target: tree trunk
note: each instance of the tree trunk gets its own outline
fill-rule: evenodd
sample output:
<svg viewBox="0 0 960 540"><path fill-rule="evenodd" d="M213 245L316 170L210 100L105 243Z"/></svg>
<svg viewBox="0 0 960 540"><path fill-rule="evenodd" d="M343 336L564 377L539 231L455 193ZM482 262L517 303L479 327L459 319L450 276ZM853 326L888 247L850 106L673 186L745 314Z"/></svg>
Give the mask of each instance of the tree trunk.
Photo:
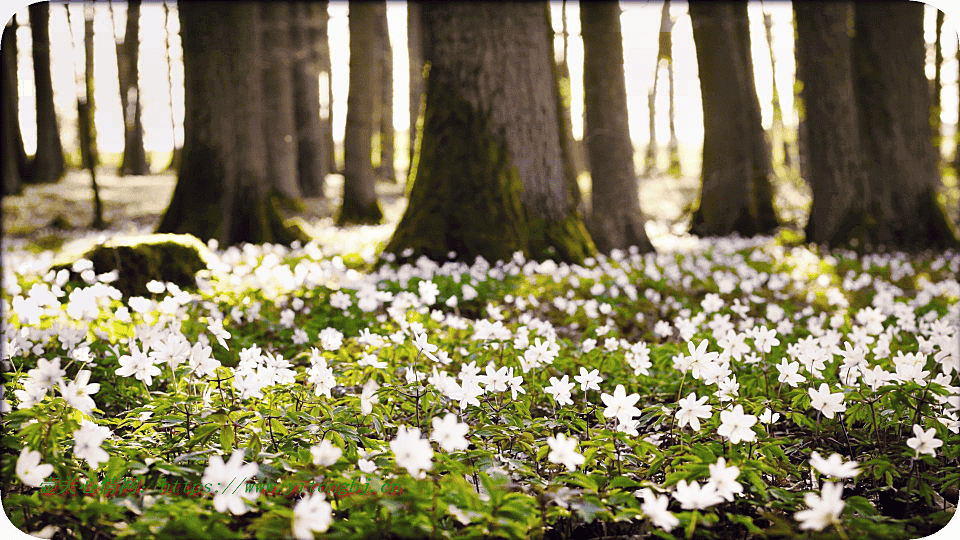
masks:
<svg viewBox="0 0 960 540"><path fill-rule="evenodd" d="M171 204L160 224L159 232L188 233L204 240L216 238L222 246L243 243L288 243L301 237L282 223L276 197L267 181L262 106L262 79L260 67L261 31L258 17L259 5L254 3L203 3L183 2L179 6L184 65L185 113L183 158Z"/></svg>
<svg viewBox="0 0 960 540"><path fill-rule="evenodd" d="M345 158L343 199L336 221L338 226L349 224L375 224L383 221L383 212L376 195L376 185L371 158L372 148L372 136L375 124L375 100L380 98L378 70L380 65L376 34L379 13L387 8L384 1L374 2L353 2L349 7L350 56L348 104L344 143Z"/></svg>
<svg viewBox="0 0 960 540"><path fill-rule="evenodd" d="M567 1L563 0L561 11L563 49L560 62L558 64L558 80L561 102L561 117L563 136L569 152L576 177L586 171L583 157L578 150L572 128L571 105L572 101L571 90L571 78L568 60L568 50L569 34L567 24Z"/></svg>
<svg viewBox="0 0 960 540"><path fill-rule="evenodd" d="M390 40L386 12L386 7L377 14L376 29L376 37L379 44L379 68L380 78L379 82L380 94L377 100L379 143L380 152L378 176L387 182L396 183L397 177L394 163L395 131L393 121L393 53Z"/></svg>
<svg viewBox="0 0 960 540"><path fill-rule="evenodd" d="M932 142L934 146L938 169L942 158L941 144L942 140L941 129L941 115L942 107L941 103L942 85L942 68L944 59L942 48L942 29L944 21L944 12L938 9L936 17L935 58L935 71L932 90L933 94L932 99L931 116Z"/></svg>
<svg viewBox="0 0 960 540"><path fill-rule="evenodd" d="M771 168L769 149L764 138L749 51L745 2L689 2L697 56L703 106L704 130L702 177L703 184L699 208L694 213L691 232L703 236L725 236L736 233L745 236L770 232L778 225L772 204L772 192L768 176Z"/></svg>
<svg viewBox="0 0 960 540"><path fill-rule="evenodd" d="M139 36L140 0L130 0L126 3L127 13L125 35L123 41L117 44L117 51L119 84L124 126L124 150L119 172L121 176L150 174L143 142L143 129L141 117L141 104L139 94L139 71L138 67L139 45ZM92 105L92 94L88 93L88 103Z"/></svg>
<svg viewBox="0 0 960 540"><path fill-rule="evenodd" d="M555 67L550 44L552 36L545 4L532 3L470 4L421 4L425 59L431 65L426 82L426 102L418 164L407 210L385 251L408 259L422 255L443 261L452 250L461 261L481 256L491 261L509 259L516 250L538 260L549 258L578 262L595 253L595 247L586 231L569 183L561 142Z"/></svg>
<svg viewBox="0 0 960 540"><path fill-rule="evenodd" d="M333 134L333 101L332 78L332 66L330 53L328 25L329 21L328 11L325 6L319 15L321 19L321 33L318 39L321 44L319 52L320 75L326 74L325 80L320 84L320 93L327 96L324 107L321 103L321 129L325 148L330 149L327 153L328 164L327 169L328 173L336 173L343 172L337 161L337 154Z"/></svg>
<svg viewBox="0 0 960 540"><path fill-rule="evenodd" d="M321 48L328 47L326 36L327 2L290 3L291 44L296 53L293 59L294 119L296 127L297 167L300 189L303 195L309 197L323 197L324 178L329 171L329 155L334 149L325 142L320 107L320 87L319 76L321 72L320 62Z"/></svg>
<svg viewBox="0 0 960 540"><path fill-rule="evenodd" d="M633 148L629 134L619 4L615 2L581 3L580 13L584 52L584 83L586 116L585 139L589 157L592 182L592 211L588 224L598 251L608 254L614 249L624 249L636 244L642 252L654 251L644 229L644 222L639 204L637 178L634 172Z"/></svg>
<svg viewBox="0 0 960 540"><path fill-rule="evenodd" d="M83 95L78 104L78 134L82 166L90 171L92 176L92 183L96 185L95 170L99 164L95 118L96 106L94 96L94 30L95 6L92 2L83 6L84 12L84 54L85 62ZM94 189L95 195L98 190Z"/></svg>
<svg viewBox="0 0 960 540"><path fill-rule="evenodd" d="M957 238L937 201L941 183L935 152L931 141L929 84L925 74L925 51L922 3L890 3L856 4L853 46L854 90L857 100L863 161L869 182L870 210L861 223L851 229L850 234L866 249L879 245L904 249L958 246Z"/></svg>
<svg viewBox="0 0 960 540"><path fill-rule="evenodd" d="M811 186L813 201L805 232L808 241L835 246L843 244L849 237L851 225L860 222L867 209L868 187L861 163L857 106L854 92L850 34L848 29L853 17L852 3L793 2L797 35L796 48L797 79L802 82L801 98L805 115L805 158L809 166L808 175L804 177Z"/></svg>
<svg viewBox="0 0 960 540"><path fill-rule="evenodd" d="M31 168L30 181L40 183L55 182L63 177L66 167L54 105L50 63L49 18L49 2L40 2L28 6L32 38L34 71L36 96L37 145Z"/></svg>
<svg viewBox="0 0 960 540"><path fill-rule="evenodd" d="M302 197L298 181L298 143L294 113L293 57L294 53L290 41L290 5L285 2L266 2L260 5L260 16L262 36L262 51L263 119L264 139L266 150L266 171L267 185L271 186L287 205L294 204Z"/></svg>
<svg viewBox="0 0 960 540"><path fill-rule="evenodd" d="M2 56L2 91L3 107L2 112L3 134L3 159L4 163L2 193L8 195L19 193L24 177L29 171L29 162L26 156L18 117L19 109L18 90L16 33L18 26L15 15L10 25L4 27L0 49Z"/></svg>
<svg viewBox="0 0 960 540"><path fill-rule="evenodd" d="M167 1L162 2L164 13L164 35L165 57L167 72L168 96L168 104L170 111L170 121L173 145L171 160L165 169L177 171L181 160L182 149L177 140L173 98L173 76L172 74L173 66L170 42L170 34L169 25L170 9Z"/></svg>
<svg viewBox="0 0 960 540"><path fill-rule="evenodd" d="M421 111L424 86L423 70L424 66L420 6L417 0L411 0L407 2L408 10L407 14L408 20L407 30L408 42L410 110L409 145L409 164L407 174L407 182L412 181L412 172L414 168L417 146L419 142L418 127L418 121Z"/></svg>
<svg viewBox="0 0 960 540"><path fill-rule="evenodd" d="M783 121L783 113L776 80L776 60L773 43L774 35L772 31L773 24L772 20L772 16L764 10L763 14L765 30L765 35L771 63L772 95L771 105L773 114L770 141L772 149L783 154L776 157L777 162L786 166L788 158L788 146L786 141L785 132Z"/></svg>

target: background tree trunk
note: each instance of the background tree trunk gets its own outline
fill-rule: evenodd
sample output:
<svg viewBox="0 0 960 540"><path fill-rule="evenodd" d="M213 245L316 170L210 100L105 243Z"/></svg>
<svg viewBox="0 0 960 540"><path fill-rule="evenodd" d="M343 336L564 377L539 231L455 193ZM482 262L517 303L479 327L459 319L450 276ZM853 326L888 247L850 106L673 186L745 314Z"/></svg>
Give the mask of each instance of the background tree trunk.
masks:
<svg viewBox="0 0 960 540"><path fill-rule="evenodd" d="M159 232L188 233L204 240L216 238L222 246L243 243L288 243L299 238L295 231L284 226L266 175L266 152L263 135L260 27L258 17L259 5L254 3L185 3L179 5L184 64L185 114L183 158L171 203L160 224Z"/></svg>
<svg viewBox="0 0 960 540"><path fill-rule="evenodd" d="M300 189L303 195L309 197L322 197L325 177L329 172L330 154L333 150L324 137L320 106L320 87L319 76L321 72L320 60L321 48L329 47L326 38L327 2L292 2L290 6L291 43L295 51L293 62L294 112L294 121L296 125L297 155L297 167ZM326 78L329 82L329 71Z"/></svg>
<svg viewBox="0 0 960 540"><path fill-rule="evenodd" d="M942 90L942 69L944 60L942 48L942 29L944 21L944 12L937 9L936 21L935 42L934 46L935 52L935 63L934 61L935 73L932 88L931 127L933 136L932 141L934 146L937 164L939 170L939 165L942 159L942 154L941 145L942 141L941 128L942 123L940 118L942 110L941 100Z"/></svg>
<svg viewBox="0 0 960 540"><path fill-rule="evenodd" d="M575 177L586 171L586 167L572 130L571 102L571 78L568 60L569 35L567 21L567 1L563 0L561 10L562 29L561 33L563 50L560 61L557 65L558 69L558 84L561 102L561 118L563 135L569 150Z"/></svg>
<svg viewBox="0 0 960 540"><path fill-rule="evenodd" d="M371 158L372 148L372 135L374 131L375 100L379 98L379 56L376 34L379 13L387 8L383 0L376 2L352 2L349 7L350 58L348 103L344 143L345 158L343 199L336 221L337 225L368 223L380 223L383 219L383 212L376 195L376 185Z"/></svg>
<svg viewBox="0 0 960 540"><path fill-rule="evenodd" d="M15 15L10 23L4 28L0 48L2 56L2 93L3 107L2 112L3 134L3 175L2 194L7 195L20 193L24 176L29 173L29 163L25 151L18 116L19 111L17 65L16 33L18 26Z"/></svg>
<svg viewBox="0 0 960 540"><path fill-rule="evenodd" d="M390 183L397 183L397 177L394 163L395 131L393 121L393 53L390 39L385 6L377 16L376 29L378 44L380 81L379 79L380 96L375 102L377 103L380 156L379 177Z"/></svg>
<svg viewBox="0 0 960 540"><path fill-rule="evenodd" d="M321 45L319 52L320 75L327 73L326 79L320 87L320 93L327 93L326 107L321 106L321 129L326 148L330 148L327 157L329 161L327 169L329 173L338 173L343 171L338 162L338 157L333 135L333 111L332 66L330 54L328 26L329 19L328 11L325 6L319 15L321 19L321 34L319 38Z"/></svg>
<svg viewBox="0 0 960 540"><path fill-rule="evenodd" d="M902 248L923 248L957 246L957 239L937 201L937 197L941 184L935 152L931 141L929 84L925 74L925 51L922 4L889 2L856 5L853 44L854 89L858 106L861 148L870 189L871 209L866 218L852 233L866 250L877 245Z"/></svg>
<svg viewBox="0 0 960 540"><path fill-rule="evenodd" d="M385 251L407 258L423 255L441 261L453 250L459 260L472 260L478 255L490 260L505 260L518 250L535 259L553 258L578 262L596 251L586 231L566 175L561 141L555 70L546 6L542 3L454 4L421 4L425 60L431 64L426 83L426 103L416 175L407 210Z"/></svg>
<svg viewBox="0 0 960 540"><path fill-rule="evenodd" d="M294 115L293 52L290 41L290 5L286 2L266 2L260 5L260 17L262 36L262 51L261 55L263 95L264 140L266 149L266 180L287 205L293 204L302 197L298 181L298 140Z"/></svg>
<svg viewBox="0 0 960 540"><path fill-rule="evenodd" d="M66 167L54 105L50 63L49 18L49 2L40 2L28 6L32 39L36 97L37 145L29 177L30 181L40 183L55 182L63 177Z"/></svg>
<svg viewBox="0 0 960 540"><path fill-rule="evenodd" d="M592 182L592 212L587 224L598 251L608 254L614 249L624 249L636 244L642 252L654 251L644 229L644 222L639 204L637 178L634 171L633 148L629 134L619 2L595 2L581 4L580 13L584 50L584 83L586 116L585 139L589 157Z"/></svg>
<svg viewBox="0 0 960 540"><path fill-rule="evenodd" d="M84 18L84 35L83 39L85 67L83 78L84 91L78 107L78 129L82 167L88 169L91 173L92 183L96 185L95 172L99 164L99 156L95 118L96 105L94 97L95 82L94 77L94 21L96 7L92 2L83 6ZM95 193L99 190L95 189Z"/></svg>
<svg viewBox="0 0 960 540"><path fill-rule="evenodd" d="M410 115L409 142L409 164L407 174L407 182L412 181L412 172L414 168L415 154L418 141L418 118L420 113L424 88L423 70L424 66L420 6L416 0L411 0L406 3L408 8L407 15L408 19L407 32L408 40Z"/></svg>
<svg viewBox="0 0 960 540"><path fill-rule="evenodd" d="M173 93L173 66L170 42L171 38L171 33L169 29L170 9L167 1L162 2L164 13L164 37L165 57L167 69L168 96L169 100L168 103L170 110L170 120L173 144L171 159L166 169L176 171L179 169L182 152L182 147L178 143L176 133L176 124L174 112Z"/></svg>
<svg viewBox="0 0 960 540"><path fill-rule="evenodd" d="M797 35L796 48L797 79L802 82L801 97L806 116L805 123L809 169L809 176L804 177L811 186L813 199L809 219L805 230L807 241L837 246L847 242L852 225L860 222L867 209L868 188L861 162L857 108L853 84L850 26L853 15L852 3L793 2Z"/></svg>
<svg viewBox="0 0 960 540"><path fill-rule="evenodd" d="M118 72L119 84L124 126L124 150L119 172L121 176L150 174L149 167L143 142L143 129L141 117L141 106L139 94L139 71L138 67L139 45L139 36L140 0L129 0L126 4L127 8L124 40L117 44ZM88 103L92 104L91 95L88 91Z"/></svg>
<svg viewBox="0 0 960 540"><path fill-rule="evenodd" d="M745 2L690 2L689 7L697 56L703 106L704 130L702 177L703 184L699 208L694 213L691 232L703 236L725 236L735 233L748 236L772 231L777 225L768 175L771 167L769 150L765 142L749 53L749 37L743 33L747 30Z"/></svg>

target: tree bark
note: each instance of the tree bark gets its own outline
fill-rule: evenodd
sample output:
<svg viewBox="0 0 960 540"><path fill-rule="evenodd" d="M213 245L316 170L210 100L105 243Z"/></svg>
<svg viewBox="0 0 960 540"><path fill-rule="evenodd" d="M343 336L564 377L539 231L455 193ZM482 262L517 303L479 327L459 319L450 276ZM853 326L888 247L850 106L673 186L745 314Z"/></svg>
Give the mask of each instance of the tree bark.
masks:
<svg viewBox="0 0 960 540"><path fill-rule="evenodd" d="M771 232L778 225L773 206L770 182L771 158L763 133L749 50L748 25L746 19L746 4L742 2L690 2L689 6L697 55L704 117L704 134L702 176L703 183L699 208L694 212L691 232L701 236L727 236L735 233L746 236Z"/></svg>
<svg viewBox="0 0 960 540"><path fill-rule="evenodd" d="M375 224L383 221L383 212L376 195L376 185L371 157L372 149L372 137L375 127L375 100L379 98L379 55L376 36L376 29L379 13L387 8L383 0L376 2L356 2L349 5L350 65L348 104L344 143L345 160L343 198L336 222L340 226L347 224Z"/></svg>
<svg viewBox="0 0 960 540"><path fill-rule="evenodd" d="M421 111L424 88L424 79L423 75L424 67L420 6L418 0L411 0L407 2L408 8L407 14L408 20L407 31L408 41L410 116L409 139L409 162L407 174L407 181L412 181L412 172L414 168L417 146L419 144L418 123Z"/></svg>
<svg viewBox="0 0 960 540"><path fill-rule="evenodd" d="M324 178L329 171L330 155L334 148L325 141L320 106L320 87L319 76L321 72L320 60L321 48L328 47L326 36L327 2L290 3L291 42L295 52L293 63L294 109L294 120L296 127L297 167L300 190L305 197L323 197Z"/></svg>
<svg viewBox="0 0 960 540"><path fill-rule="evenodd" d="M290 41L290 5L285 2L266 2L260 5L260 14L262 37L262 69L264 134L267 162L266 174L267 182L283 200L284 204L294 204L302 197L298 181L298 142L294 112L293 60L294 54Z"/></svg>
<svg viewBox="0 0 960 540"><path fill-rule="evenodd" d="M853 44L854 89L858 107L861 150L869 184L870 210L861 222L850 228L850 236L866 249L877 246L905 249L943 248L958 245L957 238L937 201L941 183L935 152L931 140L929 84L924 72L925 52L922 3L890 3L856 4Z"/></svg>
<svg viewBox="0 0 960 540"><path fill-rule="evenodd" d="M853 15L853 5L848 2L825 3L794 2L797 37L796 46L797 79L802 82L801 97L805 114L806 143L805 148L809 172L805 178L811 187L813 200L805 232L808 241L835 246L843 244L848 238L850 224L859 222L867 209L868 188L861 162L857 108L853 84L850 26Z"/></svg>
<svg viewBox="0 0 960 540"><path fill-rule="evenodd" d="M561 142L555 68L545 3L459 4L421 4L425 59L430 66L426 84L426 102L418 162L408 207L385 251L407 259L422 255L443 261L451 250L462 261L481 256L489 260L506 260L518 251L533 259L553 258L576 263L595 253L595 247L586 231L569 183Z"/></svg>
<svg viewBox="0 0 960 540"><path fill-rule="evenodd" d="M188 233L204 240L215 239L222 245L232 245L244 242L289 244L292 240L304 238L283 224L277 205L277 195L267 181L262 105L263 82L260 68L261 32L258 13L260 5L253 3L200 3L186 2L179 5L184 65L185 113L183 157L172 201L160 224L159 232Z"/></svg>
<svg viewBox="0 0 960 540"><path fill-rule="evenodd" d="M66 167L54 105L50 63L49 18L49 2L41 2L28 6L32 38L36 102L37 139L36 152L32 162L30 181L40 183L56 182L63 177Z"/></svg>
<svg viewBox="0 0 960 540"><path fill-rule="evenodd" d="M942 48L942 29L945 17L943 11L938 9L936 17L935 58L935 72L932 87L931 127L933 135L932 140L936 155L938 167L942 159L941 142L942 144L941 125L942 123L940 118L942 109L941 99L942 91L942 70L944 58Z"/></svg>
<svg viewBox="0 0 960 540"><path fill-rule="evenodd" d="M328 164L327 169L328 173L336 173L343 172L337 160L337 154L333 134L333 111L332 66L330 53L328 25L329 21L328 11L325 6L319 15L322 23L321 29L319 55L320 75L326 74L325 80L320 86L320 92L327 95L325 106L321 105L321 130L325 148L330 149L327 153Z"/></svg>
<svg viewBox="0 0 960 540"><path fill-rule="evenodd" d="M139 23L141 2L137 0L130 0L126 3L127 14L124 40L117 44L118 73L124 128L124 151L118 173L122 176L150 174L143 140L143 129L141 115L141 103L139 93L139 71L138 67L139 45ZM92 105L92 94L88 94L88 103Z"/></svg>
<svg viewBox="0 0 960 540"><path fill-rule="evenodd" d="M646 234L638 196L638 185L633 162L633 148L630 137L627 111L623 53L620 26L620 5L616 2L595 2L581 4L580 13L584 52L584 82L586 115L585 138L589 158L592 182L592 212L587 224L598 251L608 254L614 249L625 249L635 244L642 252L654 251Z"/></svg>
<svg viewBox="0 0 960 540"><path fill-rule="evenodd" d="M393 53L390 41L386 10L385 6L377 15L376 34L378 44L380 81L379 81L380 95L376 101L377 105L378 127L380 152L378 176L388 182L397 183L397 177L394 163L395 133L393 121Z"/></svg>
<svg viewBox="0 0 960 540"><path fill-rule="evenodd" d="M0 48L2 56L2 91L3 107L2 112L3 134L3 175L2 194L9 195L19 193L25 175L29 173L29 162L25 152L19 120L19 109L18 90L16 33L18 26L15 15L10 24L4 28Z"/></svg>
<svg viewBox="0 0 960 540"><path fill-rule="evenodd" d="M78 103L78 135L82 166L91 172L92 184L96 184L95 171L99 164L99 156L95 118L96 105L94 97L94 60L94 30L95 6L92 2L83 7L84 13L84 54L85 62L83 94ZM98 190L94 189L95 195Z"/></svg>
<svg viewBox="0 0 960 540"><path fill-rule="evenodd" d="M586 171L583 157L579 151L573 134L571 106L572 101L571 90L571 77L568 60L569 34L567 24L567 1L563 0L561 10L563 52L560 61L557 65L558 71L558 81L561 103L561 120L564 140L569 152L575 174L577 176Z"/></svg>

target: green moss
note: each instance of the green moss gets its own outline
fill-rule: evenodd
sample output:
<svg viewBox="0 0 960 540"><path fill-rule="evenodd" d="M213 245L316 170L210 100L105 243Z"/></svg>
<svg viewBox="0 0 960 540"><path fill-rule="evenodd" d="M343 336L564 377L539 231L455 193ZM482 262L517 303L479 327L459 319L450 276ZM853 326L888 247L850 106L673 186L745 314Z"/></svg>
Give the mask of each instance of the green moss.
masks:
<svg viewBox="0 0 960 540"><path fill-rule="evenodd" d="M189 235L157 234L151 235L115 238L103 244L93 245L89 242L71 245L52 265L54 270L70 269L76 260L85 258L93 262L95 272L99 274L118 270L119 278L111 284L126 296L147 295L146 283L153 280L172 283L185 288L195 286L195 276L198 271L207 268L210 254L206 246L196 238Z"/></svg>

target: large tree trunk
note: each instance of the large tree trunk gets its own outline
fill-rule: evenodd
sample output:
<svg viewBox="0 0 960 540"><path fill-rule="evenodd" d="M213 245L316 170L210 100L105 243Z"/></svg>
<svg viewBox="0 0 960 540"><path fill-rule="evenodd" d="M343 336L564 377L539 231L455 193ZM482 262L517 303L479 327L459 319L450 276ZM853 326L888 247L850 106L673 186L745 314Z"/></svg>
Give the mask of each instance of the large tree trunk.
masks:
<svg viewBox="0 0 960 540"><path fill-rule="evenodd" d="M395 131L393 121L393 53L390 41L387 19L385 7L377 16L376 29L376 37L379 44L379 80L380 96L375 100L376 106L377 119L379 146L380 150L378 176L387 182L396 183L397 177L394 163L395 145Z"/></svg>
<svg viewBox="0 0 960 540"><path fill-rule="evenodd" d="M262 50L261 57L263 89L263 124L267 161L266 175L268 183L280 196L285 204L293 204L302 197L298 181L298 143L294 113L294 92L292 60L294 56L290 41L290 5L285 2L264 2L260 7L262 38Z"/></svg>
<svg viewBox="0 0 960 540"><path fill-rule="evenodd" d="M864 247L882 245L899 248L922 248L956 246L958 241L937 201L941 183L935 152L931 141L929 84L925 75L925 46L923 34L923 5L918 3L898 3L856 4L853 46L854 89L858 107L863 161L869 183L870 209L864 220L849 232Z"/></svg>
<svg viewBox="0 0 960 540"><path fill-rule="evenodd" d="M3 175L2 194L7 195L19 193L24 176L29 172L29 162L26 156L18 117L19 109L18 93L16 31L18 27L15 16L10 23L4 28L0 48L2 56L2 94L3 106L2 113L3 133Z"/></svg>
<svg viewBox="0 0 960 540"><path fill-rule="evenodd" d="M620 28L620 5L616 2L581 3L580 13L584 50L584 82L586 115L585 138L589 159L592 182L592 211L588 224L598 251L608 254L614 249L624 249L636 244L642 252L654 251L644 229L644 223L639 204L637 178L634 171L633 148L630 137L627 111L622 40Z"/></svg>
<svg viewBox="0 0 960 540"><path fill-rule="evenodd" d="M119 172L121 176L150 174L143 142L143 129L141 115L141 103L139 93L139 71L138 67L139 45L139 23L141 2L137 0L130 0L126 3L127 13L125 35L123 41L117 44L118 74L125 135L124 140L124 150ZM92 104L91 94L88 94L88 103Z"/></svg>
<svg viewBox="0 0 960 540"><path fill-rule="evenodd" d="M337 225L383 222L383 212L376 195L376 183L371 159L372 147L372 137L375 127L375 100L380 98L379 83L379 54L376 36L378 17L387 9L383 0L376 2L353 2L349 7L350 56L348 106L345 131L344 146L345 161L343 199L336 221Z"/></svg>
<svg viewBox="0 0 960 540"><path fill-rule="evenodd" d="M689 6L697 55L703 107L704 131L702 178L703 183L699 208L694 214L691 232L703 236L725 236L736 233L746 236L770 232L778 225L772 203L772 190L770 184L771 156L764 137L750 56L746 4L742 2L690 2Z"/></svg>
<svg viewBox="0 0 960 540"><path fill-rule="evenodd" d="M37 144L31 168L30 181L42 183L55 182L63 177L66 167L54 105L50 63L49 18L49 2L40 2L28 6L32 38L34 71L36 98Z"/></svg>
<svg viewBox="0 0 960 540"><path fill-rule="evenodd" d="M412 181L412 174L418 142L418 120L420 115L424 88L423 70L424 66L420 6L417 0L409 0L407 4L408 8L407 14L408 20L407 30L408 42L410 118L409 137L409 162L407 174L407 182Z"/></svg>
<svg viewBox="0 0 960 540"><path fill-rule="evenodd" d="M294 121L296 125L297 167L300 190L305 197L323 197L324 178L329 171L329 154L334 150L324 138L320 106L320 87L319 76L321 72L320 60L321 48L328 47L326 36L327 2L290 3L291 44L296 53L293 59ZM327 71L327 81L330 75Z"/></svg>
<svg viewBox="0 0 960 540"><path fill-rule="evenodd" d="M426 83L426 102L420 151L408 207L385 251L407 258L422 255L441 261L453 250L459 260L472 260L478 255L490 260L507 260L518 250L535 259L551 258L579 262L596 251L576 207L575 196L568 181L561 143L555 69L546 6L540 3L452 4L421 4L425 59L431 65Z"/></svg>
<svg viewBox="0 0 960 540"><path fill-rule="evenodd" d="M267 181L262 105L261 46L261 31L258 17L259 5L254 3L202 3L184 2L179 5L184 66L185 114L183 157L172 201L159 227L159 232L188 233L204 240L216 238L222 246L243 243L288 243L297 238L295 231L284 226L277 205L276 197Z"/></svg>
<svg viewBox="0 0 960 540"><path fill-rule="evenodd" d="M794 2L797 37L796 46L797 79L802 82L801 98L805 115L805 158L809 166L809 175L804 177L811 187L813 200L805 233L808 241L836 246L845 242L849 237L851 225L859 223L867 210L868 188L860 160L858 116L853 84L853 74L849 28L853 15L853 5L848 2L827 3Z"/></svg>

